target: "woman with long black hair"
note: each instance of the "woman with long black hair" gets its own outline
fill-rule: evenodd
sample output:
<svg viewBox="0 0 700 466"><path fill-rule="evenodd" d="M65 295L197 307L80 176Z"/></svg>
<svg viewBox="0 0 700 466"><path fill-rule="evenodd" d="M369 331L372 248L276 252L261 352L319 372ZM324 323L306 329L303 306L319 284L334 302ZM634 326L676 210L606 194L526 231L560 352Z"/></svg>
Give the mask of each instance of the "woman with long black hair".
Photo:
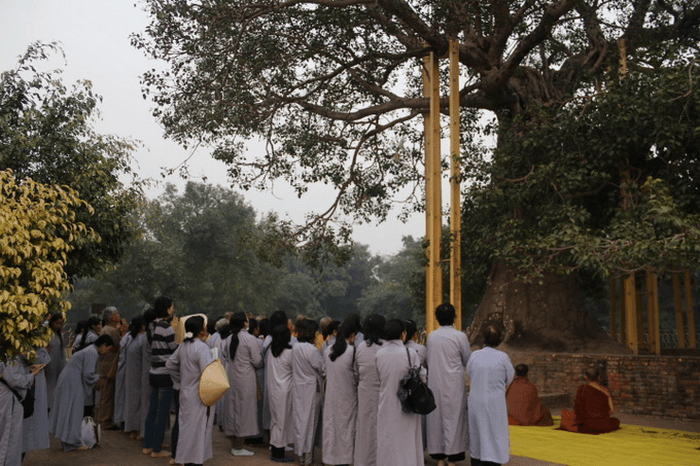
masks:
<svg viewBox="0 0 700 466"><path fill-rule="evenodd" d="M384 343L383 334L386 321L385 317L377 314L373 314L365 318L363 329L365 339L357 347L354 368L358 378L357 396L358 404L358 411L354 452L354 464L358 466L375 466L377 462L377 414L379 399L380 382L377 371L376 358L377 351L382 348Z"/></svg>
<svg viewBox="0 0 700 466"><path fill-rule="evenodd" d="M199 385L200 377L205 368L213 361L211 350L203 341L207 337L207 333L203 317L196 315L188 318L185 323L185 339L175 352L166 362L166 367L175 384L179 385L179 412L177 418L179 434L177 448L174 459L175 463L190 466L202 465L205 461L213 457L212 438L214 411L202 403L199 394Z"/></svg>
<svg viewBox="0 0 700 466"><path fill-rule="evenodd" d="M222 361L226 368L231 388L224 396L223 419L224 434L231 440L231 455L236 456L251 456L255 453L244 448L244 437L253 436L259 433L256 396L256 369L261 367L263 363L258 342L255 337L247 332L248 319L244 312L236 312L231 317L229 323L231 333L221 344Z"/></svg>
<svg viewBox="0 0 700 466"><path fill-rule="evenodd" d="M314 442L322 400L323 370L323 356L314 343L320 325L311 319L305 319L298 326L298 342L292 349L293 393L292 408L293 406L295 433L295 453L300 457L300 466L311 466L313 458L313 452Z"/></svg>
<svg viewBox="0 0 700 466"><path fill-rule="evenodd" d="M102 330L102 323L101 319L95 316L91 316L87 321L85 326L80 336L80 340L76 339L76 343L73 350L76 352L86 348L96 340L97 340Z"/></svg>
<svg viewBox="0 0 700 466"><path fill-rule="evenodd" d="M357 330L352 322L346 321L339 328L335 343L326 349L324 355L324 362L326 377L326 392L323 410L323 463L330 465L348 465L353 463L357 408L357 381L354 370L355 349L354 341Z"/></svg>
<svg viewBox="0 0 700 466"><path fill-rule="evenodd" d="M285 447L294 442L294 430L292 406L292 385L293 381L292 368L292 346L290 345L291 333L287 325L279 325L272 329L272 339L266 359L265 367L267 388L271 418L270 429L271 460L277 462L290 462L294 459L285 456Z"/></svg>

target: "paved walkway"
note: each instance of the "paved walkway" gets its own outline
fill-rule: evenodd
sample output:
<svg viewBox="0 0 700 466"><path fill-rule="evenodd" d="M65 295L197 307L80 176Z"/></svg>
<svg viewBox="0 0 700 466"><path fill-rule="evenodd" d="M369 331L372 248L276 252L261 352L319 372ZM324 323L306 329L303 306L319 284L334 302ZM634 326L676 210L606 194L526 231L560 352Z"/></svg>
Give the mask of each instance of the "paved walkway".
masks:
<svg viewBox="0 0 700 466"><path fill-rule="evenodd" d="M168 466L168 459L152 459L141 454L141 442L130 438L122 433L111 431L105 431L99 447L92 450L66 453L61 450L60 442L52 438L51 449L47 450L28 452L22 466L142 466ZM259 466L277 464L270 460L267 447L248 447L256 453L254 457L235 458L230 455L229 442L222 433L216 430L214 436L214 458L204 464L208 466L228 466L232 464L244 466ZM622 424L631 424L693 432L700 432L700 422L664 420L651 417L619 414ZM549 466L557 464L524 457L512 457L507 466ZM426 465L432 466L437 463L426 456ZM468 466L469 462L463 461L458 466ZM559 415L561 410L553 410L553 415ZM170 439L168 433L165 438Z"/></svg>

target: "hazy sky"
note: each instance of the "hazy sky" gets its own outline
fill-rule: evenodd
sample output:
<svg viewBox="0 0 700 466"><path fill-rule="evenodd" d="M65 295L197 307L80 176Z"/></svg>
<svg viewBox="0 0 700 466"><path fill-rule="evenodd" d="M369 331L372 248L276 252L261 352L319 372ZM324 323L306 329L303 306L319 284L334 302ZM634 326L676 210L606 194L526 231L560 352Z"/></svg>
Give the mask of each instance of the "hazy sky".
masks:
<svg viewBox="0 0 700 466"><path fill-rule="evenodd" d="M162 129L151 115L152 102L143 100L139 80L141 72L159 66L130 45L129 35L143 30L149 22L139 0L0 0L0 72L16 67L18 56L24 53L29 44L38 40L45 42L61 41L66 58L52 63L57 68L62 68L64 84L69 85L80 79L90 80L96 93L104 98L99 107L102 119L95 124L97 132L140 140L144 147L135 152L136 170L141 177L174 183L181 187L185 183L177 174L162 178L163 168L177 167L190 153L162 136ZM285 184L277 183L273 189L262 193L250 191L241 193L259 214L274 211L297 222L303 221L305 211L324 211L331 193L317 190L299 200ZM393 218L383 224L355 226L354 241L369 245L373 254L392 254L401 249L401 236L411 235L417 238L424 235L425 220L421 214L416 214L405 224ZM227 186L225 165L211 158L206 149L200 149L189 161L191 175L205 178L211 183ZM149 191L149 195L156 196L161 192L162 186Z"/></svg>

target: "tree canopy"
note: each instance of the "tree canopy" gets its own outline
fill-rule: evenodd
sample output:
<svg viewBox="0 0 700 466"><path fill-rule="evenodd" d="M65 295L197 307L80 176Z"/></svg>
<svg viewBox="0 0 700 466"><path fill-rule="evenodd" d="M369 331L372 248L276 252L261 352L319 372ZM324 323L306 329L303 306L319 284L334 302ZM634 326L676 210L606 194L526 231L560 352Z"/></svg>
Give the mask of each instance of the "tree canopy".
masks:
<svg viewBox="0 0 700 466"><path fill-rule="evenodd" d="M214 156L228 163L232 181L246 188L284 177L303 195L309 183L320 182L337 187L340 195L327 213L342 211L360 219L383 218L399 190L421 179L422 116L429 106L422 93L421 60L431 50L443 56L452 36L459 40L459 58L463 73L460 102L463 109L463 142L466 148L473 142L466 130L476 125L475 109L492 111L502 122L523 114L532 104L557 108L582 89L593 87L609 68L618 68L618 41L625 40L628 58L641 64L677 59L697 45L700 5L693 1L501 0L455 2L394 0L301 1L277 2L250 0L239 2L212 1L150 0L147 5L152 19L144 34L134 36L133 43L148 55L168 62L169 70L144 74L145 90L158 106L155 113L170 136L183 143L204 142L214 145ZM259 137L266 142L266 151L253 154L245 152L245 141ZM408 196L421 208L420 195Z"/></svg>
<svg viewBox="0 0 700 466"><path fill-rule="evenodd" d="M83 241L69 252L65 270L69 278L92 275L120 258L125 243L132 239L135 232L129 214L135 207L140 196L140 184L133 176L130 165L134 142L114 136L97 134L91 125L98 116L98 108L101 98L95 94L89 81L79 81L69 88L62 82L59 70L41 71L49 59L62 54L58 45L37 43L31 45L13 70L3 71L0 77L0 169L13 169L15 177L21 180L30 178L39 183L71 186L87 204L76 205L76 221L84 224L96 232L91 241ZM131 184L123 183L131 176Z"/></svg>
<svg viewBox="0 0 700 466"><path fill-rule="evenodd" d="M66 187L50 186L37 183L30 179L18 180L10 170L2 170L0 174L0 335L0 358L12 358L19 355L33 354L36 349L46 345L51 337L50 329L43 325L48 313L65 312L71 309L66 297L71 288L64 269L70 251L84 242L95 241L95 232L77 221L76 208L90 210L90 206L76 196L76 192Z"/></svg>
<svg viewBox="0 0 700 466"><path fill-rule="evenodd" d="M315 319L327 315L340 320L353 312L413 315L416 305L410 298L410 278L421 273L420 244L408 241L405 250L394 258L383 258L371 255L367 246L355 245L348 260L341 264L336 263L331 255L319 254L324 261L311 266L300 256L292 254L276 255L272 264L268 254L270 236L266 233L274 219L257 219L254 209L238 194L226 188L199 183L189 182L181 193L171 184L158 198L143 204L136 212L134 223L139 225L141 234L127 249L118 266L100 274L95 279L78 280L70 299L73 304L70 319L81 319L92 304L98 302L117 306L124 315L130 316L139 313L159 295L164 294L175 299L180 314L203 312L213 317L234 310L242 310L257 315L269 315L280 308L292 316L302 314Z"/></svg>

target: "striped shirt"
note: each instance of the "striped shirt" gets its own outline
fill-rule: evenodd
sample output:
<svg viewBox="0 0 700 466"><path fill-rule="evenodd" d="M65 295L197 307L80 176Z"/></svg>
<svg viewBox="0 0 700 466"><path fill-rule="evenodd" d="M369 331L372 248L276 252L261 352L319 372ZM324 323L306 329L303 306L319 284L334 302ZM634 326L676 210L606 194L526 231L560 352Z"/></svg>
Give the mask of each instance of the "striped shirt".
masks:
<svg viewBox="0 0 700 466"><path fill-rule="evenodd" d="M178 345L175 340L175 333L173 328L165 318L159 318L150 324L151 344L151 366L149 370L149 374L150 384L156 386L172 386L173 384L168 371L165 365L167 360L174 352Z"/></svg>

